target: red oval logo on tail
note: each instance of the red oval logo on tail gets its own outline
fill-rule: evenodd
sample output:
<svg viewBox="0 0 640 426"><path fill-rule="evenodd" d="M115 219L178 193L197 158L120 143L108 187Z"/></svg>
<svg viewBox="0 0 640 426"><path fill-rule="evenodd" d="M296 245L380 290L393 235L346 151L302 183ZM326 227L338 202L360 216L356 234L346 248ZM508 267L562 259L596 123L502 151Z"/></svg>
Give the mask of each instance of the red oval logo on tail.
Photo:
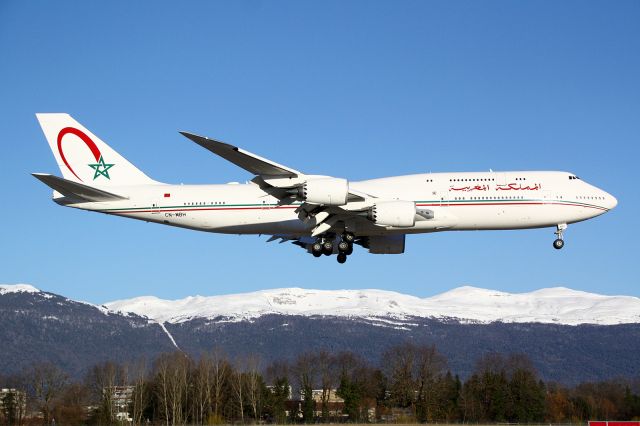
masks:
<svg viewBox="0 0 640 426"><path fill-rule="evenodd" d="M64 152L62 148L62 143L63 137L69 133L75 135L81 139L87 146L90 150L96 161L96 162L100 161L101 153L98 147L95 143L90 137L80 130L72 127L66 127L61 130L58 135L57 140L57 147L62 160L66 166L73 174L77 178L81 181L83 181L75 172L67 160L65 156Z"/></svg>

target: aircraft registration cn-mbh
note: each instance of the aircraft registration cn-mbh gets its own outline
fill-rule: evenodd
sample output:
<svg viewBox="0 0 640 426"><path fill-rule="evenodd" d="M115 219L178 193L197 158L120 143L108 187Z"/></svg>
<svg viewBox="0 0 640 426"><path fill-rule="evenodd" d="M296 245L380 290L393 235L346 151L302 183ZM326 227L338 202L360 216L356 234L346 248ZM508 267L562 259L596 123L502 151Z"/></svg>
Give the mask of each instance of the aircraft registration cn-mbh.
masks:
<svg viewBox="0 0 640 426"><path fill-rule="evenodd" d="M192 141L255 175L247 184L197 185L172 185L154 181L67 114L36 114L63 176L35 173L35 177L53 189L53 200L60 205L202 231L231 234L271 234L269 241L292 241L317 257L337 253L338 262L344 263L356 243L377 254L403 254L406 234L470 230L505 230L550 227L556 227L554 246L557 250L564 246L563 234L568 224L596 217L615 207L618 201L610 194L582 180L572 173L555 171L463 172L417 174L352 182L343 178L306 174L225 143L186 132L180 132Z"/></svg>

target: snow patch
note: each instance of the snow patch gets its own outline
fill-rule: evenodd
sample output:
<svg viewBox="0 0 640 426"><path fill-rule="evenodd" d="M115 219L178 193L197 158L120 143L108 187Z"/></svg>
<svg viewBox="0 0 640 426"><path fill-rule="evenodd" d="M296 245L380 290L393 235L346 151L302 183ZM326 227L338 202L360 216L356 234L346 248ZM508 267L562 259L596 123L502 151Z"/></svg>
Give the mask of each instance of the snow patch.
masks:
<svg viewBox="0 0 640 426"><path fill-rule="evenodd" d="M163 322L157 322L158 324L167 336L168 336L172 343L176 348L176 349L180 350L174 338L170 333L165 326Z"/></svg>
<svg viewBox="0 0 640 426"><path fill-rule="evenodd" d="M11 293L39 293L40 290L30 285L26 284L0 284L0 295Z"/></svg>
<svg viewBox="0 0 640 426"><path fill-rule="evenodd" d="M352 318L395 320L387 326L407 326L411 318L432 318L473 323L510 322L522 323L527 322L575 325L588 323L605 325L628 323L640 323L640 298L628 296L606 296L560 287L543 289L527 293L511 293L465 286L432 297L422 298L385 290L309 290L298 288L285 288L259 291L248 293L206 297L194 296L178 300L166 300L151 296L116 301L104 304L110 311L131 312L154 319L159 322L179 323L198 318L228 322L248 321L270 314L312 316L332 316Z"/></svg>

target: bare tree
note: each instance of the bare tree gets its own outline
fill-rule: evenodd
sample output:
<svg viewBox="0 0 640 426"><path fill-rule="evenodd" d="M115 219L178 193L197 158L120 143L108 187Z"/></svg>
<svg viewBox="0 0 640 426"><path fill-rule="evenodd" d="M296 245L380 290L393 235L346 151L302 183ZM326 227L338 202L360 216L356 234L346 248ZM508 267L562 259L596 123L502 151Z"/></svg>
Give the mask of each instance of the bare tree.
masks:
<svg viewBox="0 0 640 426"><path fill-rule="evenodd" d="M475 371L479 373L491 373L496 374L502 372L506 373L507 367L507 361L504 356L500 353L494 352L489 352L480 357L476 362Z"/></svg>
<svg viewBox="0 0 640 426"><path fill-rule="evenodd" d="M258 355L251 355L247 357L246 366L246 384L248 400L252 410L254 421L258 422L258 416L260 411L262 383L261 377L259 373L259 365L260 363Z"/></svg>
<svg viewBox="0 0 640 426"><path fill-rule="evenodd" d="M60 393L67 383L68 379L67 375L52 363L41 363L33 366L29 375L34 397L40 411L43 415L45 425L49 425L52 420L51 414L52 412L52 404L54 400Z"/></svg>
<svg viewBox="0 0 640 426"><path fill-rule="evenodd" d="M116 386L125 385L127 380L126 371L122 366L110 361L96 365L88 372L88 384L95 398L99 403L101 418L105 422L109 423L115 420L117 408L114 404L114 399Z"/></svg>
<svg viewBox="0 0 640 426"><path fill-rule="evenodd" d="M1 412L4 416L4 424L11 425L24 425L27 412L27 396L25 390L29 388L29 379L28 375L23 373L7 376L0 375L0 383L9 390L0 401Z"/></svg>
<svg viewBox="0 0 640 426"><path fill-rule="evenodd" d="M213 384L213 363L209 354L203 354L200 358L194 370L193 374L192 405L192 413L193 423L202 424L206 421L211 409L211 399Z"/></svg>
<svg viewBox="0 0 640 426"><path fill-rule="evenodd" d="M53 413L56 423L62 425L75 425L86 424L88 420L88 414L86 407L91 405L90 392L86 385L77 382L73 382L66 385L60 396L56 397L56 401Z"/></svg>
<svg viewBox="0 0 640 426"><path fill-rule="evenodd" d="M148 394L147 377L147 366L145 358L141 358L133 364L131 370L132 378L132 382L134 389L132 396L132 417L134 425L141 425L143 421L143 414L144 410L147 405Z"/></svg>
<svg viewBox="0 0 640 426"><path fill-rule="evenodd" d="M322 390L321 399L321 405L322 417L324 422L329 422L329 401L331 394L331 390L337 381L336 364L334 357L326 351L322 349L315 357L315 362L319 377Z"/></svg>
<svg viewBox="0 0 640 426"><path fill-rule="evenodd" d="M190 365L191 361L183 352L176 352L166 355L161 355L157 360L155 366L155 372L156 392L161 408L165 424L170 425L182 424L186 419L187 393L189 378Z"/></svg>
<svg viewBox="0 0 640 426"><path fill-rule="evenodd" d="M24 422L26 414L26 397L23 391L13 388L9 389L3 389L2 397L0 399L0 417L3 421L2 424L7 426L22 425Z"/></svg>
<svg viewBox="0 0 640 426"><path fill-rule="evenodd" d="M219 348L214 348L210 354L211 366L211 378L213 407L213 412L217 422L220 418L220 410L224 393L224 387L228 379L230 368L229 363Z"/></svg>
<svg viewBox="0 0 640 426"><path fill-rule="evenodd" d="M99 402L101 420L107 423L113 422L116 417L115 413L128 407L115 407L114 400L117 386L123 386L128 384L128 372L126 367L111 361L107 361L103 363L95 365L89 372L87 376L88 385L92 392L96 401Z"/></svg>
<svg viewBox="0 0 640 426"><path fill-rule="evenodd" d="M182 424L186 421L185 408L187 405L187 391L190 362L189 358L184 353L176 352L173 356L170 370L169 371L170 410L173 424Z"/></svg>
<svg viewBox="0 0 640 426"><path fill-rule="evenodd" d="M155 376L154 380L155 384L155 392L160 408L161 413L164 418L165 425L168 426L170 421L169 400L169 376L170 362L169 357L165 355L156 359L154 367L155 372Z"/></svg>
<svg viewBox="0 0 640 426"><path fill-rule="evenodd" d="M440 390L436 388L436 379L440 378L444 371L446 366L446 358L438 352L434 344L430 346L421 346L415 347L416 375L414 379L416 386L416 398L418 415L418 419L422 421L433 421L434 417L435 405L437 405L437 397Z"/></svg>
<svg viewBox="0 0 640 426"><path fill-rule="evenodd" d="M299 389L303 400L302 409L302 414L305 422L310 423L314 421L314 417L315 405L312 392L315 381L316 372L315 357L312 353L304 353L299 354L293 367Z"/></svg>
<svg viewBox="0 0 640 426"><path fill-rule="evenodd" d="M265 370L265 379L269 384L274 385L277 380L285 378L289 382L291 371L291 367L287 360L275 360L270 363Z"/></svg>
<svg viewBox="0 0 640 426"><path fill-rule="evenodd" d="M389 380L389 387L390 397L394 405L401 407L408 407L412 405L414 401L414 392L415 388L414 373L416 366L416 353L415 346L409 342L389 348L383 355L382 360L383 370L386 374Z"/></svg>
<svg viewBox="0 0 640 426"><path fill-rule="evenodd" d="M240 415L241 423L244 424L244 400L245 394L244 390L245 386L244 381L244 375L240 366L239 366L231 372L231 382L234 395L238 404L239 411Z"/></svg>
<svg viewBox="0 0 640 426"><path fill-rule="evenodd" d="M265 370L265 380L270 384L271 390L270 398L271 402L270 413L275 423L282 424L286 422L287 418L287 411L286 402L292 398L290 382L291 368L287 360L274 360Z"/></svg>

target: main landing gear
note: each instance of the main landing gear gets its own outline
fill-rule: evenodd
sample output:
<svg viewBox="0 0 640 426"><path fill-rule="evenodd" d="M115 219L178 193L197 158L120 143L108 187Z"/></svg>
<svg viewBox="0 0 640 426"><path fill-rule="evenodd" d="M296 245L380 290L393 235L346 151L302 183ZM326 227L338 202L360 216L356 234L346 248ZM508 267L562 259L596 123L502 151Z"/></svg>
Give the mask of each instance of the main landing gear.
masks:
<svg viewBox="0 0 640 426"><path fill-rule="evenodd" d="M335 246L334 241L336 240L335 236L326 236L318 238L311 246L311 252L314 257L319 257L323 255L329 256L333 254ZM353 250L353 243L355 240L355 235L351 233L344 233L340 238L336 248L338 253L337 258L338 263L345 263L348 255L352 254Z"/></svg>
<svg viewBox="0 0 640 426"><path fill-rule="evenodd" d="M564 223L562 224L558 224L557 226L557 230L555 233L557 237L557 238L553 243L553 247L558 250L562 249L564 247L563 232L567 229L567 225L568 224Z"/></svg>
<svg viewBox="0 0 640 426"><path fill-rule="evenodd" d="M314 257L318 257L322 256L323 252L323 245L321 241L317 239L317 241L313 243L311 248L311 252Z"/></svg>

